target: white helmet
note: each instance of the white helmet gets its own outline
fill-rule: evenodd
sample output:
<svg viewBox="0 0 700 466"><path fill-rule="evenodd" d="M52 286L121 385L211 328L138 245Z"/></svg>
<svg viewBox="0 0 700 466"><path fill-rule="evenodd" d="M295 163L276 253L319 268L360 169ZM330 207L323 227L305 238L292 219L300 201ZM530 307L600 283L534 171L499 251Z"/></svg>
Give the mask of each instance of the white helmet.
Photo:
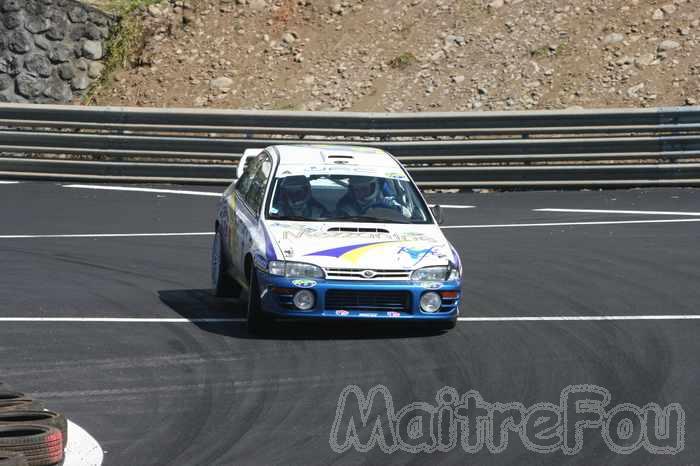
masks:
<svg viewBox="0 0 700 466"><path fill-rule="evenodd" d="M285 177L280 187L280 188L286 202L291 209L295 211L301 211L309 201L311 197L311 187L307 178L302 175Z"/></svg>
<svg viewBox="0 0 700 466"><path fill-rule="evenodd" d="M362 176L354 176L350 178L349 183L350 188L355 199L361 206L368 206L378 198L380 189L378 179L374 177Z"/></svg>

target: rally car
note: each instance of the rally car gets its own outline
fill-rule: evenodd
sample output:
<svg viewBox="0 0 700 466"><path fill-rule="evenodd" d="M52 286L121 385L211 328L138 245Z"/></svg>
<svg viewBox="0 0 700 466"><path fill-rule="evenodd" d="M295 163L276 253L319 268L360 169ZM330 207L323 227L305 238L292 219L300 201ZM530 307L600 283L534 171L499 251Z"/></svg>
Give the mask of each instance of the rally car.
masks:
<svg viewBox="0 0 700 466"><path fill-rule="evenodd" d="M441 216L439 205L430 209L408 173L398 161L385 151L367 147L303 145L277 145L261 150L247 150L239 163L237 180L223 193L216 220L212 257L212 278L215 295L247 297L247 327L251 333L262 331L276 318L353 320L416 321L425 326L451 328L455 326L460 299L461 265L459 255L446 239L438 225Z"/></svg>

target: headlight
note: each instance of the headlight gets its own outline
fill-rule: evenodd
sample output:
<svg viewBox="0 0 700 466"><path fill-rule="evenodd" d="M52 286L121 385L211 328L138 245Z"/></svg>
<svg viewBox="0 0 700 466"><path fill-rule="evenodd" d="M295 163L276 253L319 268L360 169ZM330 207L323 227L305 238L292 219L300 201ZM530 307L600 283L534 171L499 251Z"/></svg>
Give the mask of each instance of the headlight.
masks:
<svg viewBox="0 0 700 466"><path fill-rule="evenodd" d="M268 272L273 275L282 276L286 275L285 274L285 262L283 261L270 261L268 264Z"/></svg>
<svg viewBox="0 0 700 466"><path fill-rule="evenodd" d="M439 281L456 280L460 278L458 270L449 266L432 266L415 270L411 275L411 279L417 281Z"/></svg>
<svg viewBox="0 0 700 466"><path fill-rule="evenodd" d="M290 278L323 278L324 276L323 270L320 267L310 264L294 262L287 262L286 267L286 276Z"/></svg>
<svg viewBox="0 0 700 466"><path fill-rule="evenodd" d="M449 270L447 266L435 266L431 267L425 267L414 271L411 276L411 280L422 281L443 281L447 279Z"/></svg>
<svg viewBox="0 0 700 466"><path fill-rule="evenodd" d="M432 313L436 312L440 309L442 300L439 294L434 292L428 292L423 294L420 300L420 304L421 308L424 312Z"/></svg>
<svg viewBox="0 0 700 466"><path fill-rule="evenodd" d="M268 272L273 275L282 276L289 278L324 278L324 272L320 267L310 264L296 262L276 261L270 261L268 264Z"/></svg>
<svg viewBox="0 0 700 466"><path fill-rule="evenodd" d="M315 297L313 293L309 290L304 289L299 291L294 295L293 300L294 305L299 309L305 311L309 310L313 308L315 303Z"/></svg>

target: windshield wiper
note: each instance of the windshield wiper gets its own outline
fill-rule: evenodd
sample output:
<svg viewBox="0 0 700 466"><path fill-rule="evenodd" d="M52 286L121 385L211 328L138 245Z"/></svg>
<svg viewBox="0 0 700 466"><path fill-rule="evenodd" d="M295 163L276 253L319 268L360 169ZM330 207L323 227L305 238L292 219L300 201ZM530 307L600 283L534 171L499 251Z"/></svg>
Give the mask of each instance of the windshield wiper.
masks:
<svg viewBox="0 0 700 466"><path fill-rule="evenodd" d="M394 219L386 218L380 218L368 216L345 216L343 217L337 217L332 220L337 221L354 221L372 223L389 223L408 224L413 222L407 221L399 221Z"/></svg>
<svg viewBox="0 0 700 466"><path fill-rule="evenodd" d="M312 219L308 219L307 217L301 216L272 216L269 218L276 220L300 221L312 221Z"/></svg>
<svg viewBox="0 0 700 466"><path fill-rule="evenodd" d="M366 216L340 216L342 217L337 217L333 220L340 220L355 221L375 223L379 223L383 221L383 220L376 217Z"/></svg>

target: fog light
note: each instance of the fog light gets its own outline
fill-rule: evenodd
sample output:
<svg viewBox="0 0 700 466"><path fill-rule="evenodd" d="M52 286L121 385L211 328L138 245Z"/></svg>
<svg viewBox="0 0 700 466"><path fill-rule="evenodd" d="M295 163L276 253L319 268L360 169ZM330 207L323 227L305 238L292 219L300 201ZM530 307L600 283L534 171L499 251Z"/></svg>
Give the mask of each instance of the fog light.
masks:
<svg viewBox="0 0 700 466"><path fill-rule="evenodd" d="M441 303L441 298L439 294L435 292L427 292L421 297L420 301L420 305L421 309L425 312L432 313L436 312L440 309Z"/></svg>
<svg viewBox="0 0 700 466"><path fill-rule="evenodd" d="M309 310L313 308L315 303L315 297L312 291L306 290L300 290L294 295L293 300L294 305L299 309L304 311Z"/></svg>

